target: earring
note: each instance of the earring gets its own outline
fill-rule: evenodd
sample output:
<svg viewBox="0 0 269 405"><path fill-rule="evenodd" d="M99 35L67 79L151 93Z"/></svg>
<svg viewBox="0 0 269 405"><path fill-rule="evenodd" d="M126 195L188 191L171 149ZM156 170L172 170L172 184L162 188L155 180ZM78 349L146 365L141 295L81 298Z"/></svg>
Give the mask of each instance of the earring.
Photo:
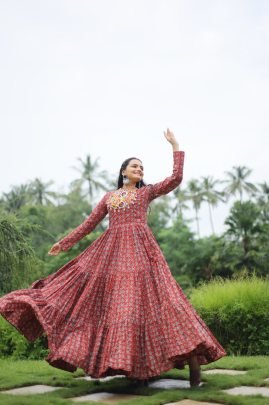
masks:
<svg viewBox="0 0 269 405"><path fill-rule="evenodd" d="M123 184L125 185L129 184L129 180L126 175L123 175Z"/></svg>

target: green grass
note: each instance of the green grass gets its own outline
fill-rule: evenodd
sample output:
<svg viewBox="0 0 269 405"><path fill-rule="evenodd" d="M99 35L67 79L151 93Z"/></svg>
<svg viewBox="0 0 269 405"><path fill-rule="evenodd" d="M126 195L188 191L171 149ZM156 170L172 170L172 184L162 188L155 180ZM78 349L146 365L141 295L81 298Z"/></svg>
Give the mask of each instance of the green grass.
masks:
<svg viewBox="0 0 269 405"><path fill-rule="evenodd" d="M7 405L29 405L76 404L67 398L102 391L143 395L147 397L123 402L119 402L123 405L161 405L170 402L174 402L184 399L189 399L233 405L264 405L269 403L269 398L258 396L245 397L241 396L230 396L220 390L241 385L262 386L269 386L269 382L265 383L264 379L269 377L269 358L264 356L246 357L226 357L201 369L224 368L246 370L247 374L238 376L218 375L202 375L204 384L201 388L193 389L180 389L166 390L149 388L145 387L141 388L134 387L130 380L119 378L105 382L77 380L73 377L85 375L81 369L72 374L52 367L45 361L33 361L21 360L13 361L8 359L0 360L0 390L36 384L47 384L53 386L62 386L65 388L46 394L17 396L0 393L0 404ZM166 378L179 378L188 379L188 368L184 370L173 369L161 375ZM95 403L90 401L85 403Z"/></svg>

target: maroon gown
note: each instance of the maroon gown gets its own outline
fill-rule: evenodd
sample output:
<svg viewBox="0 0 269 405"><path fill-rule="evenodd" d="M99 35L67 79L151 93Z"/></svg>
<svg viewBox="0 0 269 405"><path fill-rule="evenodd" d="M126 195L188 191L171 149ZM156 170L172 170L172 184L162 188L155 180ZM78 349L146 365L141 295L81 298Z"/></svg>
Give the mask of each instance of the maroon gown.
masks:
<svg viewBox="0 0 269 405"><path fill-rule="evenodd" d="M67 250L88 233L109 213L109 227L79 255L52 274L31 284L29 288L13 291L0 298L0 313L31 342L44 333L48 340L49 353L46 360L52 366L72 372L78 367L94 378L120 374L133 378L144 379L159 375L172 368L183 368L191 353L197 354L200 364L207 364L227 354L198 315L173 277L163 254L147 222L147 208L151 201L160 196L169 193L181 183L183 174L184 151L173 151L173 174L157 183L144 186L134 191L114 190L106 193L85 221L59 242L63 250Z"/></svg>

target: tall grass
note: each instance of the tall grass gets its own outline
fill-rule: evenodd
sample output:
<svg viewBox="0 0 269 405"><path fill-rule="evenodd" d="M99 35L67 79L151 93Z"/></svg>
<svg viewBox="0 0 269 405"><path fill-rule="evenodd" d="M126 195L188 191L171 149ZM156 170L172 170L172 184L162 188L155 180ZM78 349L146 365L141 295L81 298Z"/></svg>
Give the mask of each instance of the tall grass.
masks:
<svg viewBox="0 0 269 405"><path fill-rule="evenodd" d="M192 292L191 297L191 301L198 312L213 332L229 353L234 354L246 354L250 355L259 354L269 355L269 280L252 276L244 279L226 280L218 279L208 284L204 284Z"/></svg>
<svg viewBox="0 0 269 405"><path fill-rule="evenodd" d="M218 309L221 311L230 306L243 304L246 309L252 309L254 305L257 311L261 310L264 311L264 306L269 309L269 279L262 279L254 276L242 279L230 280L217 279L207 284L203 284L192 292L191 296L191 300L194 306L208 310Z"/></svg>

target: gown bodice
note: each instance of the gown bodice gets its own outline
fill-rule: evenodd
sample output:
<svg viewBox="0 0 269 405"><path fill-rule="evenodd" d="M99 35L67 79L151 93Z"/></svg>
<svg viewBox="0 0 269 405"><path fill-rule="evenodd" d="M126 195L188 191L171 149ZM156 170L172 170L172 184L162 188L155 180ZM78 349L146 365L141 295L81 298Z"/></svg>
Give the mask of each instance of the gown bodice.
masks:
<svg viewBox="0 0 269 405"><path fill-rule="evenodd" d="M139 224L147 226L147 209L152 200L162 195L167 194L176 188L181 183L183 176L183 169L185 153L182 151L173 151L173 167L172 174L163 180L154 184L149 184L135 190L126 190L122 188L106 192L99 202L92 211L85 221L64 238L58 242L63 250L67 250L87 234L91 232L102 219L108 214L109 216L109 226L108 230L113 227L124 226L130 226Z"/></svg>

